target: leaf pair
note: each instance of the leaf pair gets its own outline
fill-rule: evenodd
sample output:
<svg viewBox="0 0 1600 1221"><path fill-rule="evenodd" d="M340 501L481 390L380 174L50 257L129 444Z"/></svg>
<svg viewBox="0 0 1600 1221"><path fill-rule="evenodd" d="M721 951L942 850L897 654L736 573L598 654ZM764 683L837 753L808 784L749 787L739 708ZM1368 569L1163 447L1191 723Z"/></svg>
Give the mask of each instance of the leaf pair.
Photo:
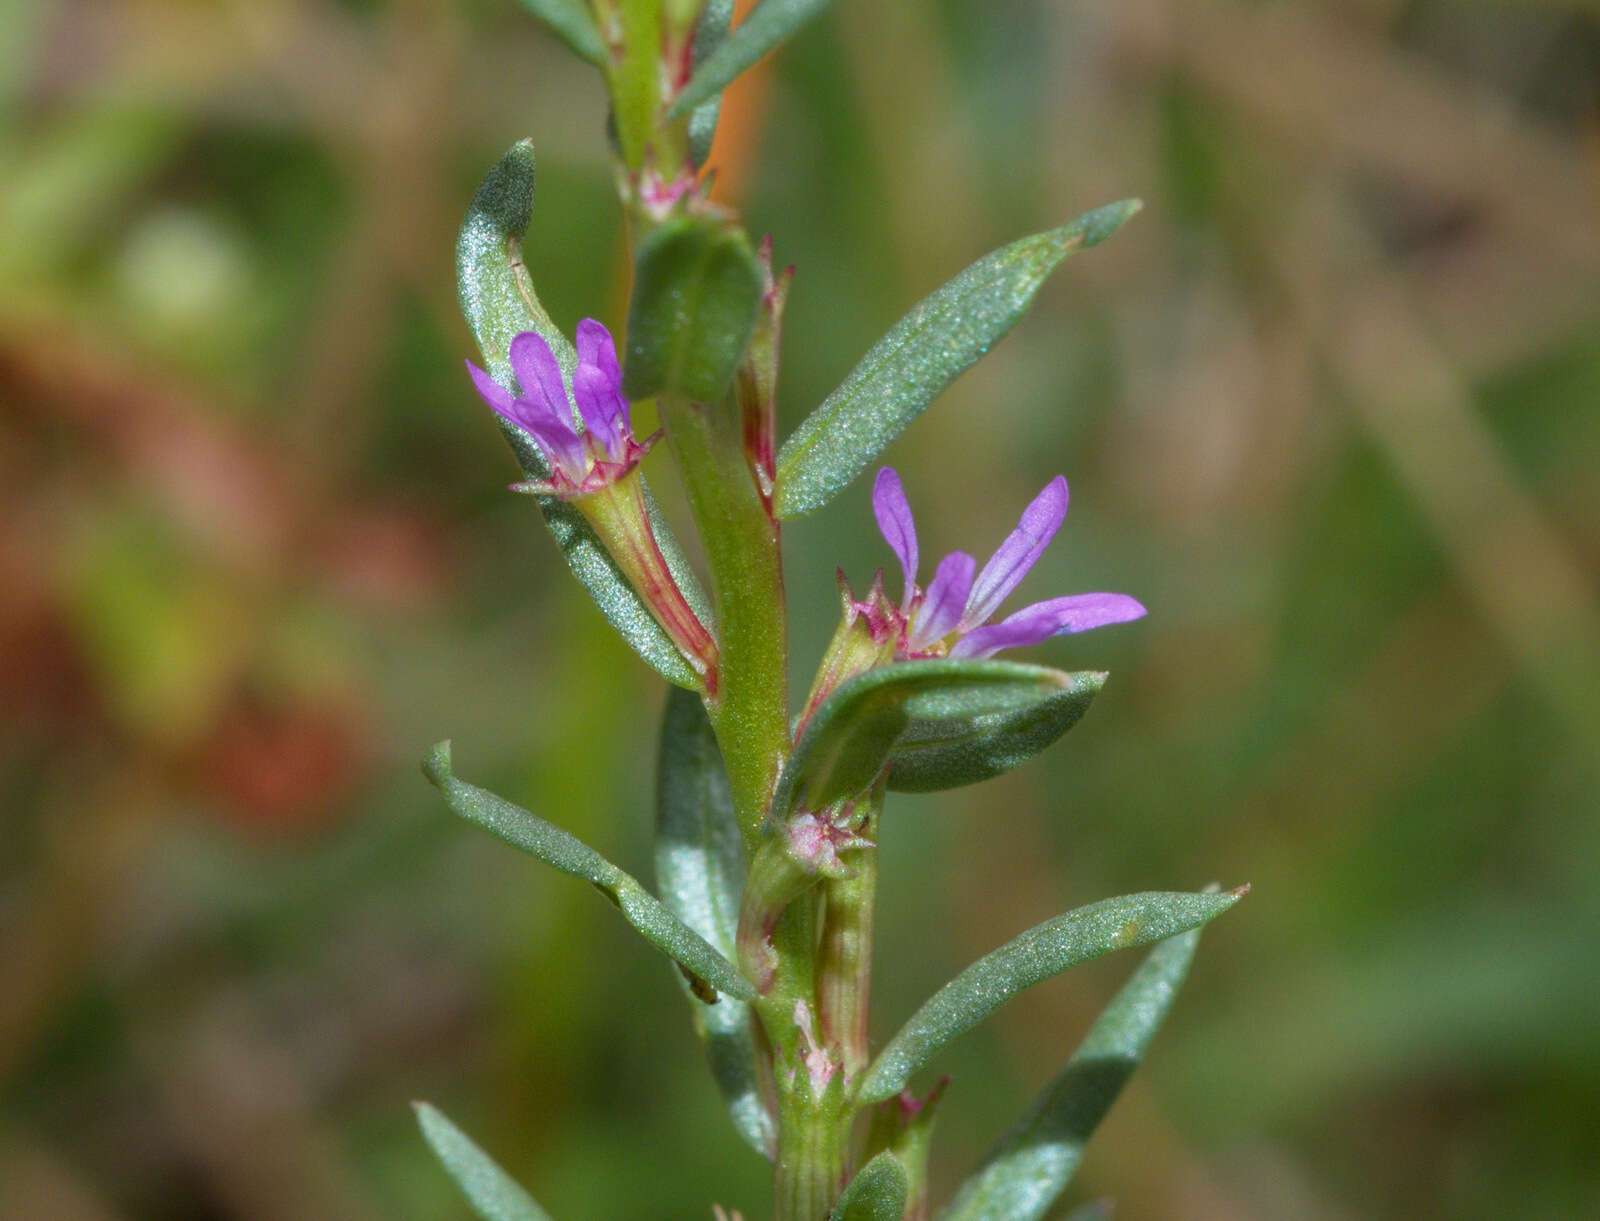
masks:
<svg viewBox="0 0 1600 1221"><path fill-rule="evenodd" d="M863 790L887 767L889 787L902 791L934 791L977 782L1011 769L1050 745L1080 719L1105 679L1103 672L1070 673L1006 660L913 660L876 668L843 683L813 712L779 781L772 806L772 819L782 822L796 807L816 811Z"/></svg>

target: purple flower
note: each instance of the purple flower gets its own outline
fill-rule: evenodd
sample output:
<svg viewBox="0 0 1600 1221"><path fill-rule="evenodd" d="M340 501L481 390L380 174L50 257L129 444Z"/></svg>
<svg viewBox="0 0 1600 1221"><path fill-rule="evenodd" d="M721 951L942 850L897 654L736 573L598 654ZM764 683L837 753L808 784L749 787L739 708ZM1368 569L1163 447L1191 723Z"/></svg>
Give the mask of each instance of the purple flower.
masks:
<svg viewBox="0 0 1600 1221"><path fill-rule="evenodd" d="M543 492L566 498L599 490L632 471L660 434L639 442L632 433L628 404L621 392L621 372L610 333L599 321L584 319L576 329L577 362L570 389L585 431L576 431L561 369L546 340L532 331L518 333L509 346L509 360L523 393L516 398L473 362L465 362L477 390L486 403L503 418L531 435L552 471L547 483L516 484L518 490Z"/></svg>
<svg viewBox="0 0 1600 1221"><path fill-rule="evenodd" d="M1037 561L1063 522L1069 501L1066 480L1057 475L1024 511L1018 525L980 571L972 555L955 551L941 560L927 589L917 585L918 549L914 521L899 478L891 468L881 469L873 489L873 508L881 533L902 564L904 587L900 605L875 608L897 622L900 657L948 656L954 658L986 658L1003 649L1033 645L1050 636L1073 633L1142 617L1147 611L1137 600L1123 594L1093 593L1066 596L1034 603L995 623L987 622Z"/></svg>

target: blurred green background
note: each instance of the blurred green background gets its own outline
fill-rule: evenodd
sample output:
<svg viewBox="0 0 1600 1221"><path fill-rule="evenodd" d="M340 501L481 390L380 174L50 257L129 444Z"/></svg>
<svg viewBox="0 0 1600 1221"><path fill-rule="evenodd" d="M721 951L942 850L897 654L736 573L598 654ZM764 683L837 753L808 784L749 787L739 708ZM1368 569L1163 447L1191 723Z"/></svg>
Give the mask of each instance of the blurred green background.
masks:
<svg viewBox="0 0 1600 1221"><path fill-rule="evenodd" d="M1116 892L1252 882L1251 898L1207 933L1187 995L1087 1158L1073 1196L1116 1195L1125 1219L1595 1218L1600 1197L1600 7L1588 0L841 0L734 100L721 184L798 271L785 328L783 419L792 428L906 307L980 253L1129 193L1148 206L1114 241L1065 265L1028 319L894 448L929 552L990 550L1037 487L1064 471L1074 509L1025 593L1125 590L1148 602L1148 621L1042 645L1039 660L1114 673L1088 719L1047 757L975 790L892 801L884 821L876 1037L967 961L1050 914ZM536 139L542 178L528 261L558 321L623 319L625 284L597 79L508 0L0 0L0 1216L7 1221L418 1221L467 1215L417 1137L406 1101L430 1097L472 1131L560 1218L707 1218L713 1200L764 1216L767 1169L731 1135L666 967L590 893L453 821L415 769L425 746L452 735L459 769L565 825L648 877L654 728L663 692L568 578L459 362L473 350L454 306L453 232L476 181L515 138ZM1064 1056L1133 961L1116 957L1033 990L951 1049L934 1176L947 1193ZM834 624L833 565L862 583L887 559L860 487L787 532L799 684Z"/></svg>

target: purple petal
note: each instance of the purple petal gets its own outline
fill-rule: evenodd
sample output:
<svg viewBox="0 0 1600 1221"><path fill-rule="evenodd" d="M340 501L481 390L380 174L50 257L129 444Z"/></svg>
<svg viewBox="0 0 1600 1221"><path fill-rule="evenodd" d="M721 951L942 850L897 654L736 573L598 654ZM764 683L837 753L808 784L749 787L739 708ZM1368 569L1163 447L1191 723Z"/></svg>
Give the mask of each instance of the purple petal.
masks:
<svg viewBox="0 0 1600 1221"><path fill-rule="evenodd" d="M909 607L913 592L918 560L918 548L914 520L899 477L893 469L885 467L880 470L876 478L872 496L874 514L881 533L900 561L904 575L904 590L901 606L903 610Z"/></svg>
<svg viewBox="0 0 1600 1221"><path fill-rule="evenodd" d="M576 335L578 362L573 378L573 394L586 427L615 460L621 457L629 425L626 402L621 393L621 375L611 335L600 322L586 318L578 324Z"/></svg>
<svg viewBox="0 0 1600 1221"><path fill-rule="evenodd" d="M971 588L976 567L976 559L963 551L949 554L941 561L912 622L907 643L914 650L924 650L955 629Z"/></svg>
<svg viewBox="0 0 1600 1221"><path fill-rule="evenodd" d="M576 331L576 344L579 363L597 368L620 394L622 375L616 355L613 337L603 324L593 319L585 319L579 322Z"/></svg>
<svg viewBox="0 0 1600 1221"><path fill-rule="evenodd" d="M518 334L510 343L509 358L525 399L532 401L542 400L553 412L570 424L571 416L560 366L546 341L535 332L527 331Z"/></svg>
<svg viewBox="0 0 1600 1221"><path fill-rule="evenodd" d="M465 363L477 391L487 404L500 415L516 423L516 418L513 414L513 396L484 370L468 360Z"/></svg>
<svg viewBox="0 0 1600 1221"><path fill-rule="evenodd" d="M1145 607L1132 597L1111 593L1090 593L1062 597L1032 604L996 624L980 627L964 635L949 652L952 658L986 658L1003 649L1029 646L1054 635L1071 634L1142 617L1147 613Z"/></svg>
<svg viewBox="0 0 1600 1221"><path fill-rule="evenodd" d="M515 400L512 419L532 434L553 467L562 469L575 481L581 480L587 468L585 451L582 441L569 421L570 415L563 411L560 415L544 401L524 398Z"/></svg>
<svg viewBox="0 0 1600 1221"><path fill-rule="evenodd" d="M532 434L549 463L581 475L585 468L584 451L580 440L567 420L567 413L557 414L544 403L542 394L532 398L514 398L482 369L467 361L469 372L480 395L503 418Z"/></svg>
<svg viewBox="0 0 1600 1221"><path fill-rule="evenodd" d="M962 627L970 629L986 622L1036 562L1059 528L1067 511L1068 489L1064 477L1056 476L1024 510L1018 525L983 568L972 589L969 603L962 617Z"/></svg>

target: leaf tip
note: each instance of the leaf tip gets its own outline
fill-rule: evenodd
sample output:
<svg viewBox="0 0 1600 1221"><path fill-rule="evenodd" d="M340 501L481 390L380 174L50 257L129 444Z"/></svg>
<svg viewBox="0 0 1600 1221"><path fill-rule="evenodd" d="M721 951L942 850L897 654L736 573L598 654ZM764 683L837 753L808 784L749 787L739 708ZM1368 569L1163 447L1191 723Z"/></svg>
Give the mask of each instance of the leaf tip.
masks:
<svg viewBox="0 0 1600 1221"><path fill-rule="evenodd" d="M1227 892L1229 896L1236 901L1243 898L1250 893L1252 887L1250 883L1245 883Z"/></svg>
<svg viewBox="0 0 1600 1221"><path fill-rule="evenodd" d="M421 765L422 772L429 782L442 789L453 777L452 766L452 740L445 739L433 746L424 756Z"/></svg>
<svg viewBox="0 0 1600 1221"><path fill-rule="evenodd" d="M1097 209L1086 214L1080 221L1081 248L1088 248L1099 244L1113 235L1133 216L1143 208L1143 200L1130 198Z"/></svg>

